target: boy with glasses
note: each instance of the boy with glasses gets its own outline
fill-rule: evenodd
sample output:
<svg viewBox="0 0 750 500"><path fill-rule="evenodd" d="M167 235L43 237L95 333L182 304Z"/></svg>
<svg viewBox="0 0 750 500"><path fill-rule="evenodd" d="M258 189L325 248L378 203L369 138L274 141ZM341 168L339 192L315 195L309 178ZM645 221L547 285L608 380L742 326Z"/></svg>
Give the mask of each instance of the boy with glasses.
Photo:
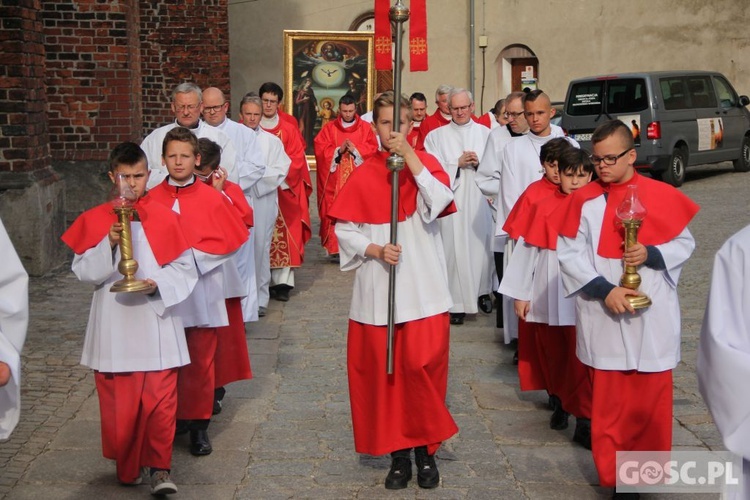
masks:
<svg viewBox="0 0 750 500"><path fill-rule="evenodd" d="M602 487L615 487L616 451L670 451L672 442L672 370L680 360L680 308L676 289L682 267L696 246L687 225L700 208L678 190L664 183L639 175L634 168L636 154L630 129L618 119L602 123L592 134L592 158L599 178L569 197L569 204L558 212L562 216L557 247L565 293L576 298L577 332L577 357L587 366L592 385L591 441L593 456ZM637 186L639 200L647 210L636 244L625 248L622 225L615 214L631 185ZM637 266L642 280L639 291L618 286L624 265ZM651 298L653 304L646 308L634 309L627 297L643 294Z"/></svg>

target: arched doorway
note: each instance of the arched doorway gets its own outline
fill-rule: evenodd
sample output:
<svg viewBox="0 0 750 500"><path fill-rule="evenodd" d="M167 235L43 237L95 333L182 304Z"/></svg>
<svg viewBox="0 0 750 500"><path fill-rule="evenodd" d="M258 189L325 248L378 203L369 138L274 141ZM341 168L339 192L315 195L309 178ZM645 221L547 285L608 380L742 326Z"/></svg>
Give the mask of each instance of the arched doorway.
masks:
<svg viewBox="0 0 750 500"><path fill-rule="evenodd" d="M495 61L495 67L500 95L506 95L514 91L521 91L527 88L534 90L539 79L539 70L538 59L532 50L525 45L517 44L512 44L504 48L499 54Z"/></svg>

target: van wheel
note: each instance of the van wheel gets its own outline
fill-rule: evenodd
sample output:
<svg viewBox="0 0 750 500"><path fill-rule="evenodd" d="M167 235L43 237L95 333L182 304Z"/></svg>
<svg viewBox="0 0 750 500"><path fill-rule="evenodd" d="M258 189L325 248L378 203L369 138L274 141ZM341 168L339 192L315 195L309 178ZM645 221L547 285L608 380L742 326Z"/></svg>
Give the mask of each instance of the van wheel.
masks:
<svg viewBox="0 0 750 500"><path fill-rule="evenodd" d="M740 157L733 162L734 170L738 172L746 172L750 171L750 136L745 135L743 139L740 151Z"/></svg>
<svg viewBox="0 0 750 500"><path fill-rule="evenodd" d="M687 150L683 147L676 147L672 153L669 164L668 169L662 173L662 180L676 187L678 187L682 185L685 179L688 156Z"/></svg>

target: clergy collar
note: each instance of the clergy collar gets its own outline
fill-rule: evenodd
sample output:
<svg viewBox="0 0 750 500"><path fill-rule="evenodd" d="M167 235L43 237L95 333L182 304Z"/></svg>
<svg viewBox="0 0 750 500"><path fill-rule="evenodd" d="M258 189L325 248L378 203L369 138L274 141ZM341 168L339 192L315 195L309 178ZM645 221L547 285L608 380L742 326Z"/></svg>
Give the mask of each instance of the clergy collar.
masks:
<svg viewBox="0 0 750 500"><path fill-rule="evenodd" d="M193 175L190 180L189 180L183 184L179 184L170 177L172 176L167 176L167 181L168 185L175 187L178 189L188 187L195 183L196 177Z"/></svg>
<svg viewBox="0 0 750 500"><path fill-rule="evenodd" d="M452 115L450 114L445 114L440 110L438 108L438 113L446 120L452 121Z"/></svg>
<svg viewBox="0 0 750 500"><path fill-rule="evenodd" d="M200 128L201 126L202 121L199 119L197 123L195 125L186 127L187 126L181 125L175 118L175 125L179 127L182 127L187 128L191 130L196 130Z"/></svg>
<svg viewBox="0 0 750 500"><path fill-rule="evenodd" d="M357 123L357 117L355 116L350 123L343 120L343 118L340 119L340 123L343 128L349 128L353 126Z"/></svg>
<svg viewBox="0 0 750 500"><path fill-rule="evenodd" d="M264 115L261 119L261 126L266 129L273 129L277 127L279 123L279 117L278 112L274 117L270 118L266 118Z"/></svg>

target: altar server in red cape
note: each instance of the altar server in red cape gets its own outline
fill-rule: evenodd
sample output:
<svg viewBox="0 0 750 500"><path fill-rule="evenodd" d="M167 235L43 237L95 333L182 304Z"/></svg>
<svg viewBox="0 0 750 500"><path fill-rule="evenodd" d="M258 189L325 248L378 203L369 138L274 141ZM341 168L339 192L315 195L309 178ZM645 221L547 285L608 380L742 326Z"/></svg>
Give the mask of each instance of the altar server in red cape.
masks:
<svg viewBox="0 0 750 500"><path fill-rule="evenodd" d="M559 192L560 182L558 171L558 160L563 152L573 147L563 138L554 138L540 147L539 160L543 174L540 179L530 184L522 194L510 212L502 229L514 240L521 239L533 224L544 222L532 219L531 208L536 203ZM544 369L542 365L536 340L537 332L537 321L530 325L526 321L527 314L519 314L519 309L515 307L518 318L518 372L521 391L546 390L550 393L550 405L558 414L554 417L559 420L562 418L558 394L550 389L544 376ZM529 290L519 284L529 285L535 259L530 254L516 260L515 269L508 272L513 276L507 280L504 278L498 291L502 294L513 298L516 302L529 299ZM567 427L567 419L564 427L559 428ZM506 294L503 290L510 292Z"/></svg>
<svg viewBox="0 0 750 500"><path fill-rule="evenodd" d="M153 288L144 293L112 293L110 286L122 277L117 269L120 258L118 243L123 229L109 202L84 212L62 236L63 241L75 252L72 268L79 280L96 285L84 343L81 363L95 370L95 381L100 403L103 455L116 461L118 480L125 484L141 483L141 467L150 467L152 494L176 493L176 488L170 477L172 446L177 406L177 386L178 368L190 363L182 320L176 313L176 306L188 298L199 279L188 241L184 237L177 215L145 194L149 173L146 154L134 143L122 143L110 155L110 179L120 182L129 193L122 194L136 200L133 207L137 215L131 222L133 254L139 265L135 278L148 280Z"/></svg>
<svg viewBox="0 0 750 500"><path fill-rule="evenodd" d="M166 134L163 146L163 160L169 173L165 180L150 191L150 197L180 214L181 223L193 251L200 277L198 284L188 300L177 307L185 325L191 364L181 368L178 381L178 420L190 420L190 452L197 456L210 454L212 450L207 431L214 404L215 372L214 360L217 343L217 328L230 325L225 300L225 285L232 280L240 280L239 276L230 274L231 268L224 265L248 238L247 226L227 197L197 179L194 174L195 166L200 163L198 140L188 129L178 126Z"/></svg>
<svg viewBox="0 0 750 500"><path fill-rule="evenodd" d="M577 319L577 357L588 366L593 385L591 435L593 456L602 486L614 487L616 451L670 450L672 442L672 370L680 360L680 313L677 286L682 267L692 253L695 244L687 225L700 208L678 190L666 184L639 175L634 168L636 153L629 128L617 119L598 126L592 137L592 159L599 178L571 196L562 216L557 247L565 292L576 297ZM648 212L639 231L637 244L624 250L623 228L616 216L617 207L621 204L630 185L637 186L638 196ZM623 270L623 263L637 267L642 281L638 292L617 285ZM634 310L626 296L646 294L653 303L647 308Z"/></svg>
<svg viewBox="0 0 750 500"><path fill-rule="evenodd" d="M257 318L257 294L254 256L252 250L253 243L250 237L224 265L226 276L239 276L242 281L230 280L225 281L225 300L229 322L229 326L217 328L217 344L214 364L215 382L215 397L213 413L218 414L222 409L221 403L226 392L224 386L235 381L251 379L252 374L247 343L242 302L249 297ZM240 186L228 180L226 172L221 166L221 147L210 139L200 138L199 143L201 154L201 164L194 169L197 177L227 197L250 231L254 221L254 214Z"/></svg>
<svg viewBox="0 0 750 500"><path fill-rule="evenodd" d="M407 100L402 99L400 133L393 132L393 92L386 92L374 104L374 126L385 149L375 154L353 173L330 209L329 216L336 220L336 233L339 240L341 270L356 270L349 324L347 361L355 446L356 452L374 455L392 454L392 465L384 483L387 489L405 488L412 476L411 451L414 447L419 487L434 488L440 482L434 456L441 443L457 432L457 427L445 404L449 350L449 310L451 304L445 260L436 218L455 212L448 177L435 158L425 153L417 153L409 146L405 136L411 121ZM399 175L398 246L390 244L390 173L385 164L389 151L402 155L407 166ZM389 265L396 265L394 374L386 375L387 296Z"/></svg>
<svg viewBox="0 0 750 500"><path fill-rule="evenodd" d="M527 326L519 329L519 378L530 377L521 370L530 366L540 373L532 373L533 377L539 378L550 395L550 405L554 411L550 420L550 429L567 429L569 412L576 416L576 429L572 439L590 450L591 385L587 370L576 356L575 300L564 296L556 250L557 242L556 228L550 222L568 195L589 183L593 172L593 166L586 152L571 146L563 139L554 139L542 146L542 153L558 144L563 145L553 164L560 184L552 193L542 197L526 208L525 213L513 216L521 201L514 207L505 229L511 237L518 241L499 289L502 293L515 298L515 311ZM533 351L527 347L527 335L531 337ZM530 186L521 198L538 185L539 181ZM545 162L545 171L549 170L549 164ZM528 363L529 356L536 364Z"/></svg>
<svg viewBox="0 0 750 500"><path fill-rule="evenodd" d="M362 120L356 113L356 100L351 94L345 94L339 101L339 113L335 120L328 122L315 137L314 144L316 163L318 207L320 222L320 240L329 255L338 255L338 244L334 231L333 223L326 215L328 209L353 171L378 149L378 142L370 124Z"/></svg>

